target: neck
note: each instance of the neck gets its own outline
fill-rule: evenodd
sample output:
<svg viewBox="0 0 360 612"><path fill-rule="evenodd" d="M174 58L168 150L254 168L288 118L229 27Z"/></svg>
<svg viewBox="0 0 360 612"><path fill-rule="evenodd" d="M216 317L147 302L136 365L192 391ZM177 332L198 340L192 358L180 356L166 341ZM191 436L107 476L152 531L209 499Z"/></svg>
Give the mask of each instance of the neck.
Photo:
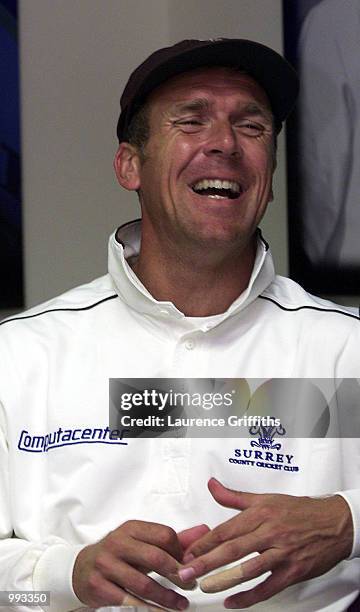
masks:
<svg viewBox="0 0 360 612"><path fill-rule="evenodd" d="M185 248L183 252L178 253L172 244L171 250L157 249L149 249L148 253L146 247L142 242L139 257L131 263L132 268L142 283L157 301L171 301L182 312L187 316L201 317L219 314L225 312L233 302L246 288L249 282L255 259L256 246L254 239L250 244L221 256L212 249L190 254Z"/></svg>

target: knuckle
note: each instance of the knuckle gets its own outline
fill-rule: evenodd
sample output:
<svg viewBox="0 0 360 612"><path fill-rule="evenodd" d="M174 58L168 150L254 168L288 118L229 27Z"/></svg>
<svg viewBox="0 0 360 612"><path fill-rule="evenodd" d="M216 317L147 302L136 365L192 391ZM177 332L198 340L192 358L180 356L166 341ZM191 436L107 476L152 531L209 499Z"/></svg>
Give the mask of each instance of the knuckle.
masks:
<svg viewBox="0 0 360 612"><path fill-rule="evenodd" d="M137 590L144 598L148 599L153 593L153 583L151 579L145 576L144 576L139 579L137 587Z"/></svg>
<svg viewBox="0 0 360 612"><path fill-rule="evenodd" d="M265 565L265 564L261 555L257 555L257 556L250 560L249 563L248 568L248 572L255 573L262 573L266 570Z"/></svg>
<svg viewBox="0 0 360 612"><path fill-rule="evenodd" d="M271 536L272 540L278 543L282 543L288 536L286 528L282 525L278 523L274 522L269 524L269 536L271 533Z"/></svg>
<svg viewBox="0 0 360 612"><path fill-rule="evenodd" d="M258 515L261 520L264 521L270 520L274 515L274 509L270 504L266 503L265 504L258 508Z"/></svg>
<svg viewBox="0 0 360 612"><path fill-rule="evenodd" d="M289 569L287 575L289 583L290 584L291 584L295 583L299 581L303 578L304 571L303 573L303 567L299 564L294 564L289 567Z"/></svg>
<svg viewBox="0 0 360 612"><path fill-rule="evenodd" d="M231 560L237 559L240 557L240 553L238 545L236 541L229 541L224 544L224 551L226 559L233 559Z"/></svg>
<svg viewBox="0 0 360 612"><path fill-rule="evenodd" d="M120 527L120 529L126 531L131 531L134 525L134 522L136 521L130 520L126 520Z"/></svg>
<svg viewBox="0 0 360 612"><path fill-rule="evenodd" d="M109 597L105 581L101 581L98 587L97 592L97 598L98 606L96 606L99 607L99 603L101 605L108 604L109 602Z"/></svg>
<svg viewBox="0 0 360 612"><path fill-rule="evenodd" d="M167 558L166 554L162 551L158 549L154 549L150 551L149 552L147 556L148 566L155 569L155 568L159 568L164 569L167 565Z"/></svg>
<svg viewBox="0 0 360 612"><path fill-rule="evenodd" d="M221 526L214 528L213 533L213 535L214 541L217 546L226 542L228 538L227 531Z"/></svg>
<svg viewBox="0 0 360 612"><path fill-rule="evenodd" d="M283 548L290 548L292 543L292 539L291 534L288 530L284 529L278 529L275 533L276 540L279 545Z"/></svg>
<svg viewBox="0 0 360 612"><path fill-rule="evenodd" d="M277 543L272 532L271 531L269 532L263 533L261 539L261 551L263 551L272 548L275 543L277 547L278 545L278 541Z"/></svg>
<svg viewBox="0 0 360 612"><path fill-rule="evenodd" d="M89 576L88 579L87 584L89 593L91 596L95 596L99 594L98 593L101 587L102 580L100 574L96 571L92 571Z"/></svg>
<svg viewBox="0 0 360 612"><path fill-rule="evenodd" d="M103 541L102 544L103 544L103 548L109 553L115 554L118 548L118 536L116 531L111 531L106 537Z"/></svg>
<svg viewBox="0 0 360 612"><path fill-rule="evenodd" d="M161 544L166 545L173 543L176 538L177 538L176 533L172 528L164 526L159 532L159 540Z"/></svg>
<svg viewBox="0 0 360 612"><path fill-rule="evenodd" d="M100 550L96 557L95 556L94 564L95 568L101 573L106 572L110 567L111 569L111 558L107 551L105 550Z"/></svg>
<svg viewBox="0 0 360 612"><path fill-rule="evenodd" d="M195 570L197 575L201 576L207 573L212 569L209 561L205 558L201 558L193 562L192 565L193 566Z"/></svg>
<svg viewBox="0 0 360 612"><path fill-rule="evenodd" d="M281 547L289 551L293 550L295 547L295 551L298 547L299 541L298 531L296 525L285 524L281 525L277 524L274 530L276 541Z"/></svg>

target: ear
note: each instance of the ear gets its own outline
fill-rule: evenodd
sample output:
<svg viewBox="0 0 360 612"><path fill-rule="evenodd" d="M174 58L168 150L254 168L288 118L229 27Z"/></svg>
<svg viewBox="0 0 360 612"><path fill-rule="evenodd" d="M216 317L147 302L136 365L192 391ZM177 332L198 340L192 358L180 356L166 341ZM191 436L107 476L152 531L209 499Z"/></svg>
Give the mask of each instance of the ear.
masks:
<svg viewBox="0 0 360 612"><path fill-rule="evenodd" d="M114 163L114 167L117 178L121 186L128 190L138 190L140 186L140 158L136 147L126 142L122 142L119 147L115 156Z"/></svg>

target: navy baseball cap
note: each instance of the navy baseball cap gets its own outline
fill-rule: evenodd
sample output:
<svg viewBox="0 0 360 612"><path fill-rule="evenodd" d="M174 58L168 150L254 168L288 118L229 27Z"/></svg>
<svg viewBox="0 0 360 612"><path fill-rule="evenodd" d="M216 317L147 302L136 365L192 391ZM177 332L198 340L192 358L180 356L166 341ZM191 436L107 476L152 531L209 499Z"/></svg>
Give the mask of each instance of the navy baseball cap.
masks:
<svg viewBox="0 0 360 612"><path fill-rule="evenodd" d="M151 91L170 78L174 76L196 68L208 66L228 66L243 70L255 79L268 95L274 117L276 130L280 131L283 122L293 108L298 92L299 86L297 74L291 65L279 54L265 45L249 40L220 38L208 40L184 40L173 45L157 50L135 69L128 80L120 100L120 114L117 126L117 134L119 142L126 141L128 127L134 115L144 102Z"/></svg>

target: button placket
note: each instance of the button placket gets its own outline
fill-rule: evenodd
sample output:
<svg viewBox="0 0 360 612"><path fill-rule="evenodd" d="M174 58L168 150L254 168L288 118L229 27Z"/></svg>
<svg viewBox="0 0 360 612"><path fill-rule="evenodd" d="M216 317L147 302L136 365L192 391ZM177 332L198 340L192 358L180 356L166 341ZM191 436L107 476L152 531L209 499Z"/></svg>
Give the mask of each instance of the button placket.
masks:
<svg viewBox="0 0 360 612"><path fill-rule="evenodd" d="M153 489L156 494L187 494L189 486L190 462L191 440L187 439L172 439L168 439L158 440L157 452L160 463L156 479L153 484Z"/></svg>
<svg viewBox="0 0 360 612"><path fill-rule="evenodd" d="M196 347L196 343L194 339L187 339L184 344L185 348L190 351L191 350L192 350Z"/></svg>
<svg viewBox="0 0 360 612"><path fill-rule="evenodd" d="M190 377L193 378L199 376L204 376L201 372L202 368L201 360L202 356L202 346L203 342L202 333L194 333L184 335L179 339L174 352L174 360L173 364L174 370L174 376L186 378Z"/></svg>

